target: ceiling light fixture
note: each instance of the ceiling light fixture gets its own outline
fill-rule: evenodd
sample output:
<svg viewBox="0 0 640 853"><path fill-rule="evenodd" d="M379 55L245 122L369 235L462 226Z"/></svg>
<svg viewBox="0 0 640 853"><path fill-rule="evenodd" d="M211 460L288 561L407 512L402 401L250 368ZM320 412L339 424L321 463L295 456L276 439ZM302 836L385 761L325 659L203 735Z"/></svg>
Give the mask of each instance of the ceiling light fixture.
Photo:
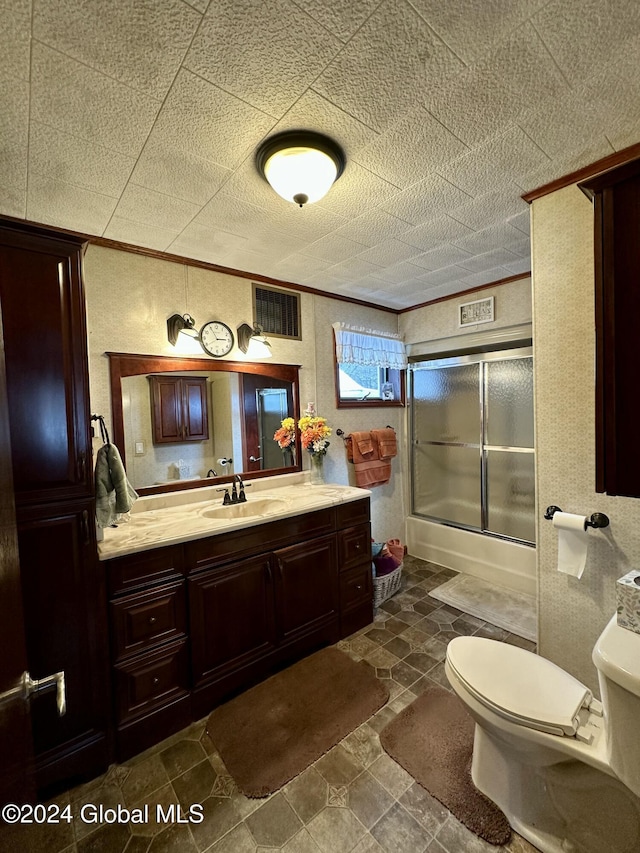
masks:
<svg viewBox="0 0 640 853"><path fill-rule="evenodd" d="M252 327L248 324L244 323L237 328L237 340L239 349L252 358L268 358L272 357L271 347L270 343L263 334L261 326L256 324Z"/></svg>
<svg viewBox="0 0 640 853"><path fill-rule="evenodd" d="M255 161L258 170L276 192L283 198L300 206L321 200L345 169L346 158L342 148L334 141L325 135L312 131L294 130L280 133L264 141L257 149Z"/></svg>
<svg viewBox="0 0 640 853"><path fill-rule="evenodd" d="M180 333L199 340L199 333L195 328L195 320L188 314L181 315L175 314L167 319L167 332L169 342L175 347Z"/></svg>

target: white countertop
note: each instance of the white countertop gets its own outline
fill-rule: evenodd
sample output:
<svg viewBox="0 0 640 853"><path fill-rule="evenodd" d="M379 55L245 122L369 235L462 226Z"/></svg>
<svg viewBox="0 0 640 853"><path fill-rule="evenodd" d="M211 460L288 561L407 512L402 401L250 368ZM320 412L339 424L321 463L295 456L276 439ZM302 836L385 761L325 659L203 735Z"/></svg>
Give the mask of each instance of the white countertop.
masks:
<svg viewBox="0 0 640 853"><path fill-rule="evenodd" d="M115 528L104 529L104 540L98 543L99 558L103 560L246 528L365 498L371 494L368 490L336 484L311 485L305 474L292 474L247 481L247 503L223 507L220 485L150 496L141 497L135 502L128 521L124 521ZM234 517L236 512L249 513L244 517Z"/></svg>

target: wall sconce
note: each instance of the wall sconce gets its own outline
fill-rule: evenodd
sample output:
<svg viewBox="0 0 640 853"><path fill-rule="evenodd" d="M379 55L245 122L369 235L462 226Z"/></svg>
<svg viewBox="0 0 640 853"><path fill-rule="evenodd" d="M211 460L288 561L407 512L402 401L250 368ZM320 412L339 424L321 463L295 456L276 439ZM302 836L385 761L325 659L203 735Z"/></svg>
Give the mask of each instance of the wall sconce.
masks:
<svg viewBox="0 0 640 853"><path fill-rule="evenodd" d="M195 320L188 314L180 315L174 313L167 321L167 325L168 341L175 347L180 333L199 340L199 333L195 328Z"/></svg>
<svg viewBox="0 0 640 853"><path fill-rule="evenodd" d="M281 197L300 206L315 202L324 197L334 183L343 172L346 164L346 157L341 147L330 138L316 132L299 130L282 132L264 141L257 149L255 160L258 171Z"/></svg>
<svg viewBox="0 0 640 853"><path fill-rule="evenodd" d="M271 345L262 332L262 328L257 324L252 327L248 324L244 323L237 328L237 342L240 350L252 358L272 358Z"/></svg>

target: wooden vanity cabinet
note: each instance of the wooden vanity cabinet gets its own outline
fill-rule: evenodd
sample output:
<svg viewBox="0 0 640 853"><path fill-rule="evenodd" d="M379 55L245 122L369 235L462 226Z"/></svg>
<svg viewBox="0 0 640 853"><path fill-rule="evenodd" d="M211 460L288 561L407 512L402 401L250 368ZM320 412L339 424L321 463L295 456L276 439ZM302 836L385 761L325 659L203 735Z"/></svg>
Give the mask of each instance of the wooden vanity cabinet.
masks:
<svg viewBox="0 0 640 853"><path fill-rule="evenodd" d="M153 442L159 444L192 441L203 441L209 438L207 390L207 377L170 376L149 376L152 408Z"/></svg>
<svg viewBox="0 0 640 853"><path fill-rule="evenodd" d="M372 622L373 617L368 498L232 532L107 560L117 758L123 760L209 713L221 701L263 679L277 669Z"/></svg>
<svg viewBox="0 0 640 853"><path fill-rule="evenodd" d="M113 694L117 758L122 761L186 726L191 720L188 626L182 546L169 546L111 560L107 563Z"/></svg>

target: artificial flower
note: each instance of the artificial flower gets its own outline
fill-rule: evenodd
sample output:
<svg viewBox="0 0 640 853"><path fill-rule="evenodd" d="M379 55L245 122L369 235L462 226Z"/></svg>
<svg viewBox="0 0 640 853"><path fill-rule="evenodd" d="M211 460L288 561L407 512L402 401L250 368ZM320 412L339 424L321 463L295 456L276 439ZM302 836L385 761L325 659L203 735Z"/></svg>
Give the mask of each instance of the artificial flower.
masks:
<svg viewBox="0 0 640 853"><path fill-rule="evenodd" d="M287 417L281 421L281 426L274 434L273 438L279 444L280 448L285 449L290 447L295 444L295 422L293 418Z"/></svg>
<svg viewBox="0 0 640 853"><path fill-rule="evenodd" d="M331 428L327 425L325 418L317 416L311 416L305 415L299 420L298 424L301 434L301 440L302 446L315 456L325 455L330 444L327 438L332 432Z"/></svg>

